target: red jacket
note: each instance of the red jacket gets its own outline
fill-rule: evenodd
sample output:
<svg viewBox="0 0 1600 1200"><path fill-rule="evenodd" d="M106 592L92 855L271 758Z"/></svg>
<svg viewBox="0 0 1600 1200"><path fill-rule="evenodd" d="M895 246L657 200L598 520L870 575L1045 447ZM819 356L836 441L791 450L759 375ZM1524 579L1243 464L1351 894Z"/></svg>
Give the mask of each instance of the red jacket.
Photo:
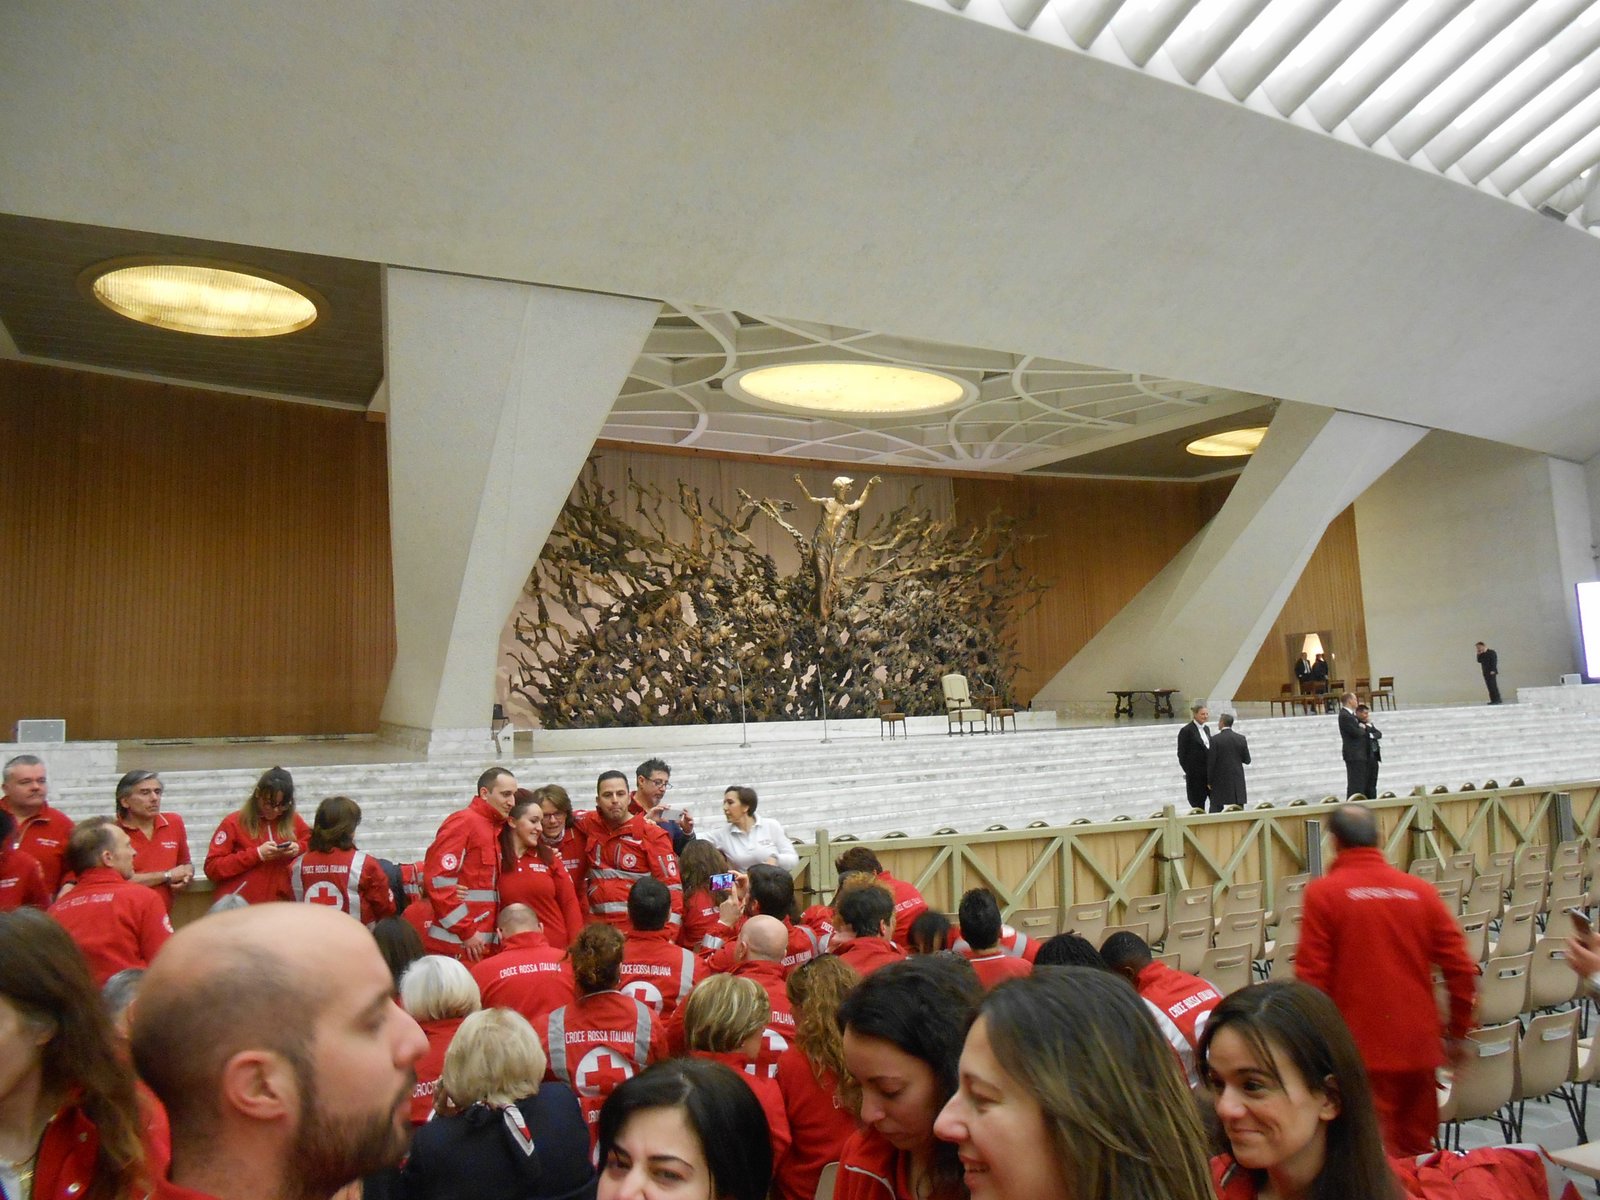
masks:
<svg viewBox="0 0 1600 1200"><path fill-rule="evenodd" d="M498 890L500 909L519 903L529 905L538 917L546 938L554 946L567 947L576 939L585 922L573 884L559 855L552 853L548 866L536 851L529 851L519 858L511 871L501 873Z"/></svg>
<svg viewBox="0 0 1600 1200"><path fill-rule="evenodd" d="M532 931L505 938L499 952L472 965L470 971L479 987L483 1008L498 1007L511 1009L521 1014L537 1029L550 1012L576 1000L576 989L572 969L564 951L550 945L542 932Z"/></svg>
<svg viewBox="0 0 1600 1200"><path fill-rule="evenodd" d="M81 949L97 986L122 969L145 967L173 932L163 901L151 888L132 883L110 867L99 866L79 875L77 885L48 911L64 927Z"/></svg>
<svg viewBox="0 0 1600 1200"><path fill-rule="evenodd" d="M850 1138L841 1150L833 1200L917 1200L910 1183L910 1156L897 1150L883 1137L871 1129L861 1129Z"/></svg>
<svg viewBox="0 0 1600 1200"><path fill-rule="evenodd" d="M415 1083L411 1097L410 1118L413 1125L422 1125L429 1121L433 1115L444 1059L450 1044L463 1021L464 1016L420 1023L429 1047L415 1065Z"/></svg>
<svg viewBox="0 0 1600 1200"><path fill-rule="evenodd" d="M46 909L50 902L50 893L45 884L43 873L37 861L28 852L0 847L0 912L11 911L24 906Z"/></svg>
<svg viewBox="0 0 1600 1200"><path fill-rule="evenodd" d="M754 1060L768 1077L775 1075L778 1058L787 1050L795 1034L796 1022L787 994L785 982L786 973L779 963L761 960L747 960L737 964L727 973L737 977L754 979L767 994L772 1014L762 1036L762 1045ZM670 1055L680 1056L687 1050L684 1009L681 1005L667 1020L667 1045Z"/></svg>
<svg viewBox="0 0 1600 1200"><path fill-rule="evenodd" d="M891 889L894 899L894 937L903 943L908 936L910 927L917 917L930 909L918 888L910 883L896 878L884 871L876 878Z"/></svg>
<svg viewBox="0 0 1600 1200"><path fill-rule="evenodd" d="M1003 925L998 947L1001 952L1011 957L1023 959L1031 963L1036 959L1041 943L1007 925ZM959 929L952 929L951 949L970 957L971 949L967 942L959 936Z"/></svg>
<svg viewBox="0 0 1600 1200"><path fill-rule="evenodd" d="M724 939L718 931L727 928L721 924L716 896L708 889L702 888L686 897L683 922L679 937L680 944L698 954L708 954L720 948Z"/></svg>
<svg viewBox="0 0 1600 1200"><path fill-rule="evenodd" d="M31 855L39 865L49 894L54 896L63 877L66 848L74 823L67 815L45 803L36 813L25 819L13 812L17 825L9 844L9 849L19 849Z"/></svg>
<svg viewBox="0 0 1600 1200"><path fill-rule="evenodd" d="M607 922L625 931L629 928L626 902L634 882L652 875L668 887L671 897L671 914L668 924L675 934L682 924L683 898L676 857L668 834L637 814L613 830L598 811L589 811L578 819L576 829L583 841L589 912L594 920Z"/></svg>
<svg viewBox="0 0 1600 1200"><path fill-rule="evenodd" d="M689 950L677 944L671 928L653 931L628 931L620 971L620 990L644 1004L664 1019L670 1019L687 999L692 988L710 973L702 962Z"/></svg>
<svg viewBox="0 0 1600 1200"><path fill-rule="evenodd" d="M694 1051L691 1057L717 1062L734 1070L751 1089L761 1106L768 1122L774 1171L780 1166L788 1153L792 1138L782 1094L775 1080L758 1071L750 1059L738 1052Z"/></svg>
<svg viewBox="0 0 1600 1200"><path fill-rule="evenodd" d="M1575 1186L1535 1150L1516 1147L1485 1147L1462 1153L1441 1151L1415 1159L1389 1159L1404 1196L1433 1200L1579 1200ZM1253 1173L1241 1167L1228 1155L1219 1155L1210 1161L1219 1200L1256 1200L1258 1190Z"/></svg>
<svg viewBox="0 0 1600 1200"><path fill-rule="evenodd" d="M82 1092L74 1091L47 1124L39 1142L31 1193L33 1200L80 1200L93 1177L99 1153L99 1130L81 1108ZM142 1140L145 1154L144 1172L152 1183L164 1178L171 1157L170 1134L164 1112L152 1094L139 1083L136 1094L141 1108Z"/></svg>
<svg viewBox="0 0 1600 1200"><path fill-rule="evenodd" d="M604 991L584 997L553 1011L538 1030L548 1055L547 1078L568 1083L577 1094L594 1142L600 1108L613 1089L651 1063L666 1057L663 1024L648 1008L618 991Z"/></svg>
<svg viewBox="0 0 1600 1200"><path fill-rule="evenodd" d="M880 967L902 960L907 956L905 951L886 939L879 937L856 937L840 945L835 946L833 951L837 957L864 978Z"/></svg>
<svg viewBox="0 0 1600 1200"><path fill-rule="evenodd" d="M559 843L551 847L559 856L574 890L579 907L583 914L583 923L587 923L584 841L574 828L568 828Z"/></svg>
<svg viewBox="0 0 1600 1200"><path fill-rule="evenodd" d="M499 847L498 834L505 818L480 796L474 796L466 808L446 816L425 855L423 886L432 914L424 944L430 953L460 958L463 944L480 932L493 941L498 910Z"/></svg>
<svg viewBox="0 0 1600 1200"><path fill-rule="evenodd" d="M824 952L821 939L816 931L804 923L797 925L784 916L782 920L788 934L787 952L781 964L785 974ZM705 957L707 965L712 973L726 973L734 967L737 938L747 918L742 916L731 929L719 920L712 932L720 945Z"/></svg>
<svg viewBox="0 0 1600 1200"><path fill-rule="evenodd" d="M839 1160L844 1144L859 1128L851 1110L839 1101L837 1079L828 1071L819 1083L811 1063L799 1046L790 1046L778 1059L775 1080L782 1095L791 1137L790 1148L773 1181L779 1200L812 1200L824 1165Z"/></svg>
<svg viewBox="0 0 1600 1200"><path fill-rule="evenodd" d="M185 825L181 817L174 813L159 812L155 816L152 834L148 836L134 824L119 819L118 824L127 834L134 849L134 872L138 874L169 870L192 862ZM174 901L174 893L170 884L161 883L154 886L170 914Z"/></svg>
<svg viewBox="0 0 1600 1200"><path fill-rule="evenodd" d="M376 857L359 850L308 851L292 861L289 873L289 890L281 899L331 906L356 917L369 926L378 920L396 914L393 893L388 878Z"/></svg>
<svg viewBox="0 0 1600 1200"><path fill-rule="evenodd" d="M1011 956L999 950L980 956L969 956L968 960L976 973L984 990L988 991L1005 980L1031 974L1033 964L1025 958Z"/></svg>
<svg viewBox="0 0 1600 1200"><path fill-rule="evenodd" d="M1191 1088L1198 1087L1199 1081L1196 1060L1197 1046L1207 1018L1221 1001L1222 996L1215 987L1203 979L1177 970L1158 960L1153 960L1136 977L1134 987L1147 1003L1157 1024L1177 1055Z"/></svg>
<svg viewBox="0 0 1600 1200"><path fill-rule="evenodd" d="M1442 969L1450 996L1449 1037L1462 1037L1472 1025L1476 967L1467 953L1463 935L1431 884L1391 867L1376 848L1354 848L1340 851L1327 875L1306 887L1295 974L1330 996L1346 1020L1369 1071L1432 1070L1444 1061L1432 975L1434 965Z"/></svg>
<svg viewBox="0 0 1600 1200"><path fill-rule="evenodd" d="M225 816L212 838L204 864L204 874L216 884L217 897L233 894L240 895L251 904L273 901L287 894L290 859L263 861L259 848L277 839L273 827L262 821L258 835L251 837L243 826L240 812ZM309 841L310 828L296 813L293 819L293 838L303 853Z"/></svg>

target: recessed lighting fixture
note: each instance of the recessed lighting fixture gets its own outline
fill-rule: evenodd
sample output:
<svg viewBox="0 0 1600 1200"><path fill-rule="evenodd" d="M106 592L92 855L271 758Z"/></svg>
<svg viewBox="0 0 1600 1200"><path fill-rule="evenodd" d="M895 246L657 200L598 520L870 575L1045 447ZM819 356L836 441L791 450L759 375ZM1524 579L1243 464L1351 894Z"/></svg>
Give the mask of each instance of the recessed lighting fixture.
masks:
<svg viewBox="0 0 1600 1200"><path fill-rule="evenodd" d="M919 415L954 408L976 397L976 386L954 375L928 369L867 362L822 361L784 364L746 369L725 379L724 390L754 405L781 410L852 417Z"/></svg>
<svg viewBox="0 0 1600 1200"><path fill-rule="evenodd" d="M1204 457L1239 457L1251 455L1255 452L1267 431L1267 427L1259 426L1225 431L1206 436L1189 442L1185 448L1189 454Z"/></svg>
<svg viewBox="0 0 1600 1200"><path fill-rule="evenodd" d="M86 270L79 281L96 300L123 317L161 328L213 337L242 338L274 337L295 332L315 323L324 305L312 290L297 282L242 266L194 260L141 258L112 260Z"/></svg>

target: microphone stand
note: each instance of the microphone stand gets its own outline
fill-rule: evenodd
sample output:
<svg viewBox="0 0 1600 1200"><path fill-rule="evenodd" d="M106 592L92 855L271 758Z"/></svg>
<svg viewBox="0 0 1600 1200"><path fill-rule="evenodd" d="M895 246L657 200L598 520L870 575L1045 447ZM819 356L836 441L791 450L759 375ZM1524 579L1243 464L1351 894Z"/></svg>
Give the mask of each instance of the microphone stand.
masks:
<svg viewBox="0 0 1600 1200"><path fill-rule="evenodd" d="M817 679L822 708L823 737L820 744L830 744L828 729L827 695L823 683L822 675L819 668Z"/></svg>
<svg viewBox="0 0 1600 1200"><path fill-rule="evenodd" d="M736 669L738 673L740 690L740 699L741 721L743 739L739 748L749 748L748 729L745 706L745 684L742 672L742 665L736 662Z"/></svg>

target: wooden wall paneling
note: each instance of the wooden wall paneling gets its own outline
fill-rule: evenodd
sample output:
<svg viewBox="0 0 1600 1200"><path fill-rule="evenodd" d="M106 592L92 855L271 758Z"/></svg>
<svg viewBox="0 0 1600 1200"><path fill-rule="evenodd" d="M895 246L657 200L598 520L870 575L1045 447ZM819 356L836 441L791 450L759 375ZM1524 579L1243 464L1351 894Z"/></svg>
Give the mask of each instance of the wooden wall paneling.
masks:
<svg viewBox="0 0 1600 1200"><path fill-rule="evenodd" d="M384 428L362 414L13 362L0 364L0 431L12 466L0 491L0 543L15 568L0 603L0 653L11 669L0 697L0 732L22 717L64 717L73 738L177 737L357 732L375 730L394 653Z"/></svg>

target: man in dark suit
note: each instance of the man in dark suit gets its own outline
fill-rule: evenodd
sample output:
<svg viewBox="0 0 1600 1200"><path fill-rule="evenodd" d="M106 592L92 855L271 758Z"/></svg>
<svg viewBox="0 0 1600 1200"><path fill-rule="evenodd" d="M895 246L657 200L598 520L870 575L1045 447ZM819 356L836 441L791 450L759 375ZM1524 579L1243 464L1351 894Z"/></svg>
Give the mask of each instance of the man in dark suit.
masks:
<svg viewBox="0 0 1600 1200"><path fill-rule="evenodd" d="M1488 647L1480 640L1476 644L1476 659L1482 670L1484 680L1489 696L1489 703L1496 705L1503 703L1498 683L1498 657L1496 651Z"/></svg>
<svg viewBox="0 0 1600 1200"><path fill-rule="evenodd" d="M1242 806L1246 804L1246 785L1243 767L1251 761L1247 740L1233 729L1234 718L1232 713L1222 713L1219 718L1219 730L1211 737L1208 753L1208 777L1210 792L1209 812L1219 812L1228 805L1235 804Z"/></svg>
<svg viewBox="0 0 1600 1200"><path fill-rule="evenodd" d="M1378 778L1381 761L1380 741L1384 734L1377 727L1371 724L1369 705L1359 703L1355 711L1365 737L1367 754L1362 792L1368 799L1377 797Z"/></svg>
<svg viewBox="0 0 1600 1200"><path fill-rule="evenodd" d="M1345 692L1341 698L1342 702L1337 714L1342 746L1342 756L1346 771L1346 798L1358 794L1372 798L1366 790L1369 739L1357 713L1357 698L1353 692Z"/></svg>
<svg viewBox="0 0 1600 1200"><path fill-rule="evenodd" d="M1185 778L1186 792L1191 811L1204 812L1209 794L1207 757L1211 734L1206 724L1208 712L1204 701L1196 701L1190 705L1192 720L1180 730L1177 743L1177 757Z"/></svg>

